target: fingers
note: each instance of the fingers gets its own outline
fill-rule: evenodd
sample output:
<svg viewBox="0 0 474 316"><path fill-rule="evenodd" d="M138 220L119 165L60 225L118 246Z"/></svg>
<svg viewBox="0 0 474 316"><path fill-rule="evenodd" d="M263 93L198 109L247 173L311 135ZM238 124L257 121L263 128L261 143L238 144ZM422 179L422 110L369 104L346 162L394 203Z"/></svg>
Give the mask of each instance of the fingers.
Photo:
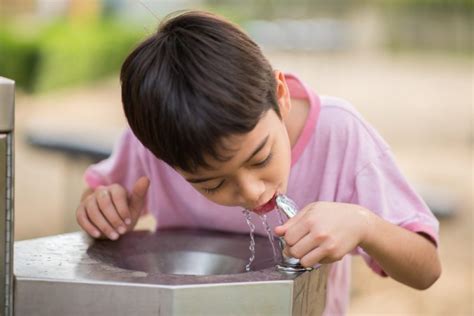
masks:
<svg viewBox="0 0 474 316"><path fill-rule="evenodd" d="M345 253L334 243L326 242L321 245L317 247L301 258L300 262L303 266L307 267L312 266L318 263L322 263L323 264L335 262L340 260L344 257Z"/></svg>
<svg viewBox="0 0 474 316"><path fill-rule="evenodd" d="M306 267L310 267L316 264L321 262L321 261L326 255L324 248L318 247L311 251L302 258L300 260L301 265L305 266Z"/></svg>
<svg viewBox="0 0 474 316"><path fill-rule="evenodd" d="M110 224L104 216L98 206L96 199L92 196L86 200L85 207L86 214L91 223L99 229L101 233L102 233L109 238L113 240L118 239L119 235Z"/></svg>
<svg viewBox="0 0 474 316"><path fill-rule="evenodd" d="M123 221L126 225L130 225L131 223L131 216L130 211L128 205L127 197L127 193L125 189L121 186L117 184L114 184L109 187L109 191L112 199L113 204L119 215Z"/></svg>
<svg viewBox="0 0 474 316"><path fill-rule="evenodd" d="M278 236L282 236L285 235L289 227L300 221L300 220L306 213L311 207L311 204L298 211L296 215L293 217L289 219L282 225L275 227L275 232Z"/></svg>
<svg viewBox="0 0 474 316"><path fill-rule="evenodd" d="M301 218L305 216L306 214L313 206L314 205L310 204L305 207L297 212L295 216L286 221L283 226L287 229L296 223L300 222Z"/></svg>
<svg viewBox="0 0 474 316"><path fill-rule="evenodd" d="M136 182L133 188L130 196L130 200L129 204L131 213L135 218L139 217L145 205L145 199L149 186L150 182L147 177L140 177Z"/></svg>
<svg viewBox="0 0 474 316"><path fill-rule="evenodd" d="M316 238L310 233L308 233L295 244L293 246L289 246L287 250L287 253L291 256L300 259L317 247L321 244L323 240L321 239Z"/></svg>
<svg viewBox="0 0 474 316"><path fill-rule="evenodd" d="M311 229L311 225L308 225L306 220L301 220L305 217L312 206L310 204L304 208L299 211L294 217L290 219L282 225L275 227L274 231L275 231L276 235L280 236L284 236L285 240L290 246L294 245L297 241L307 234Z"/></svg>
<svg viewBox="0 0 474 316"><path fill-rule="evenodd" d="M147 177L143 177L138 179L133 188L129 198L126 190L121 186L117 184L113 184L107 187L103 186L98 187L94 192L91 191L87 197L83 198L81 203L76 212L77 223L90 235L95 238L99 238L102 234L113 240L117 240L120 234L124 234L129 230L133 229L145 205L145 199L150 183Z"/></svg>
<svg viewBox="0 0 474 316"><path fill-rule="evenodd" d="M99 238L101 235L100 231L99 231L95 225L91 223L87 215L85 208L82 205L77 209L76 214L76 218L79 225L90 235L95 238Z"/></svg>
<svg viewBox="0 0 474 316"><path fill-rule="evenodd" d="M109 224L113 227L114 231L123 234L127 231L126 225L122 219L112 199L112 195L108 188L104 187L98 187L95 193L95 200L97 201L97 205L100 210L101 215L103 215ZM126 194L125 190L121 191L118 186L110 187L115 193L116 200L117 198L119 203L121 199L119 196L121 192L123 195L123 199L126 199ZM89 203L93 209L95 207L95 203L88 202L87 207L89 207ZM124 212L123 207L125 206L121 205L121 211ZM88 212L90 210L87 208ZM108 233L107 236L110 237ZM94 221L94 223L98 223Z"/></svg>
<svg viewBox="0 0 474 316"><path fill-rule="evenodd" d="M281 226L277 226L274 228L274 232L276 235L281 237L282 236L285 234L286 230L283 226L284 225L279 225Z"/></svg>

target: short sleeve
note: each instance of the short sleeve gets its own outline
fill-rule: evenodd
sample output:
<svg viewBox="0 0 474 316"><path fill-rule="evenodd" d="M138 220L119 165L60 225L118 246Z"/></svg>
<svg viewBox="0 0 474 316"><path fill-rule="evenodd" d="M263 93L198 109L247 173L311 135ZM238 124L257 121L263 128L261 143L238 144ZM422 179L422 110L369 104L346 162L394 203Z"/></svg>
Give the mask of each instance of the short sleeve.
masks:
<svg viewBox="0 0 474 316"><path fill-rule="evenodd" d="M372 211L385 220L413 232L421 234L437 246L438 242L439 223L426 204L409 184L398 167L391 151L388 149L383 152L374 160L365 165L356 175L355 182L355 189L351 203L360 205ZM360 247L356 249L356 253L361 255L370 267L377 273L383 276L386 276L379 264L369 256L360 248Z"/></svg>
<svg viewBox="0 0 474 316"><path fill-rule="evenodd" d="M112 153L109 158L91 166L85 171L84 178L88 186L93 189L101 185L109 185L115 183L117 183L125 187L129 192L138 178L145 175L142 154L144 147L133 134L131 130L128 127L123 133L115 145Z"/></svg>

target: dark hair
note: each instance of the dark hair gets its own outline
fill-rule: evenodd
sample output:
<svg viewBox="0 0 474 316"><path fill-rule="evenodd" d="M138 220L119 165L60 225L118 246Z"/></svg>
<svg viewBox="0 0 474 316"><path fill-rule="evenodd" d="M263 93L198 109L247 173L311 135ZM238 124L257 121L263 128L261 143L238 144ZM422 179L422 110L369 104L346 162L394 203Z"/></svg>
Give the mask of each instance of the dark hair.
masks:
<svg viewBox="0 0 474 316"><path fill-rule="evenodd" d="M258 46L245 33L232 23L209 13L192 10L164 20L160 25L156 33L142 42L126 59L121 70L122 100L125 113L129 124L136 137L157 157L172 166L192 173L199 167L210 167L205 160L206 154L221 161L228 159L218 153L218 145L223 146L222 140L227 136L251 132L266 111L273 108L280 117L276 96L276 82L272 68Z"/></svg>

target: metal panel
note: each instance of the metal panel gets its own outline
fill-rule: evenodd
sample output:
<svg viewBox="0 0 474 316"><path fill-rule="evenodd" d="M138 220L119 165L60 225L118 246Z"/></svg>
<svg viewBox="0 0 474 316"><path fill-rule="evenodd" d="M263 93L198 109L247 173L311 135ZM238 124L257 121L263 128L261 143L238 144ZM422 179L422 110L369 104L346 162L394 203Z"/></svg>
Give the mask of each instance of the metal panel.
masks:
<svg viewBox="0 0 474 316"><path fill-rule="evenodd" d="M14 124L14 81L0 76L0 132L9 132L13 130Z"/></svg>
<svg viewBox="0 0 474 316"><path fill-rule="evenodd" d="M13 278L12 274L13 260L13 157L12 152L13 142L13 138L12 134L0 134L0 255L1 259L0 270L0 311L3 311L2 315L9 315L12 302L12 286Z"/></svg>
<svg viewBox="0 0 474 316"><path fill-rule="evenodd" d="M64 315L72 316L79 315L123 316L136 315L144 316L171 315L171 293L162 288L133 284L109 284L73 282L65 282L57 280L31 280L18 278L15 288L15 316L28 316L32 315L39 316Z"/></svg>
<svg viewBox="0 0 474 316"><path fill-rule="evenodd" d="M5 303L4 299L6 294L5 288L6 266L6 225L7 203L7 138L7 134L0 134L0 233L0 254L1 258L0 271L0 298L2 299L0 302L0 307L2 311L5 309Z"/></svg>
<svg viewBox="0 0 474 316"><path fill-rule="evenodd" d="M15 289L15 316L84 315L139 315L143 316L160 315L180 316L195 315L292 315L292 281L234 284L222 284L199 286L171 287L149 286L141 284L131 284L89 283L54 280L24 279L19 277Z"/></svg>
<svg viewBox="0 0 474 316"><path fill-rule="evenodd" d="M12 272L13 268L13 223L14 219L13 212L13 164L13 139L14 117L14 81L0 77L0 254L1 258L0 267L0 311L1 315L12 315L13 311L12 302L13 304L13 276Z"/></svg>
<svg viewBox="0 0 474 316"><path fill-rule="evenodd" d="M283 315L287 316L292 315L292 298L293 281L279 281L275 282L265 282L225 284L185 287L174 289L172 316L200 315L204 316L211 315L276 315L274 316Z"/></svg>
<svg viewBox="0 0 474 316"><path fill-rule="evenodd" d="M331 265L321 265L318 269L311 272L304 273L300 277L295 279L294 283L293 302L293 308L292 315L299 316L322 315L326 304L327 280Z"/></svg>

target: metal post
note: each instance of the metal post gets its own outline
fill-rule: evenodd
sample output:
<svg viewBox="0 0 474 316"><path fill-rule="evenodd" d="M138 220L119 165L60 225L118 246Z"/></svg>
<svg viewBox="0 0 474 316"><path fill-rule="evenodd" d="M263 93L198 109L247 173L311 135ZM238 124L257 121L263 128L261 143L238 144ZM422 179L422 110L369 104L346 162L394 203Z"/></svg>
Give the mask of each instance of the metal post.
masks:
<svg viewBox="0 0 474 316"><path fill-rule="evenodd" d="M10 316L13 315L13 250L14 236L13 232L14 224L14 207L13 203L14 175L14 154L13 146L14 124L14 91L15 85L14 81L6 78L0 77L0 256L1 260L0 265L0 315Z"/></svg>

